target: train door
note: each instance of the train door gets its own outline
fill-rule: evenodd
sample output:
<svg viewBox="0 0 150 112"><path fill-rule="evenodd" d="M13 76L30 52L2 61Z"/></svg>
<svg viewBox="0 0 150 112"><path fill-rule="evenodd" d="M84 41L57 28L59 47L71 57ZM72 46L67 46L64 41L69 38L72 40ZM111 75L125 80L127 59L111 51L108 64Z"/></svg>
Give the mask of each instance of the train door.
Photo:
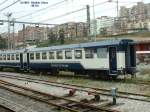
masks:
<svg viewBox="0 0 150 112"><path fill-rule="evenodd" d="M133 67L137 66L136 65L136 57L135 46L133 45L128 45L126 49L125 55L126 57L126 68Z"/></svg>
<svg viewBox="0 0 150 112"><path fill-rule="evenodd" d="M20 68L23 69L23 53L20 53Z"/></svg>
<svg viewBox="0 0 150 112"><path fill-rule="evenodd" d="M29 53L27 53L27 68L29 71Z"/></svg>
<svg viewBox="0 0 150 112"><path fill-rule="evenodd" d="M24 53L23 60L23 64L24 66L23 65L24 70L28 70L29 68L29 53Z"/></svg>
<svg viewBox="0 0 150 112"><path fill-rule="evenodd" d="M109 65L110 69L109 67L109 73L112 74L117 74L117 48L115 47L109 47Z"/></svg>
<svg viewBox="0 0 150 112"><path fill-rule="evenodd" d="M130 53L131 57L130 55L131 64L130 62L131 66L132 67L136 67L136 54L135 45L130 45Z"/></svg>

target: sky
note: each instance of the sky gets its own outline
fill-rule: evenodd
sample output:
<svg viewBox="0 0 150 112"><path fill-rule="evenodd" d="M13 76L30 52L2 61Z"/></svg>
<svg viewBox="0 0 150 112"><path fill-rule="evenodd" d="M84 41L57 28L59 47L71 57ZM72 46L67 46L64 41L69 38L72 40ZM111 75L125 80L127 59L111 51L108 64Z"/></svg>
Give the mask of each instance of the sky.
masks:
<svg viewBox="0 0 150 112"><path fill-rule="evenodd" d="M12 13L11 19L15 17L17 21L39 22L54 24L58 24L74 21L76 22L81 21L85 22L86 20L86 10L84 10L71 14L67 16L59 17L60 16L68 12L70 12L84 8L88 5L92 6L93 4L93 0L21 0L15 4L4 10L1 10L4 8L8 6L18 0L1 0L0 3L0 19L7 19L6 14L8 13ZM114 17L117 15L116 6L116 0L112 0L112 2L106 2L109 0L94 0L94 5L99 4L99 5L94 7L95 9L95 16L96 18L102 16L110 16ZM122 6L131 7L134 5L136 5L136 2L140 2L142 1L145 3L150 3L150 0L118 0L119 2L119 7ZM4 32L7 31L7 25L5 22L5 24L0 26L0 32ZM91 7L90 10L91 19L93 19L94 18L93 13L93 7ZM16 31L20 29L18 28L22 28L22 24L17 24L15 30L16 28ZM33 7L33 2L39 2L41 3ZM28 2L30 4L24 4L24 2ZM60 3L56 5L53 5L57 3ZM37 11L40 10L43 9L43 10L41 11ZM43 8L44 8L46 9L44 10ZM54 18L57 17L59 18ZM49 21L44 21L47 20ZM32 5L31 3L32 1Z"/></svg>

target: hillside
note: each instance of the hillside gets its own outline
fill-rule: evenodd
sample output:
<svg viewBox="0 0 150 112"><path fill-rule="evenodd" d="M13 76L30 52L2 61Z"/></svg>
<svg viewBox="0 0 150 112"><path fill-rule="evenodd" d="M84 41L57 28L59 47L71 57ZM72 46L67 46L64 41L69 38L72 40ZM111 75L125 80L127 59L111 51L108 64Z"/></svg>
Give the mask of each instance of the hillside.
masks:
<svg viewBox="0 0 150 112"><path fill-rule="evenodd" d="M140 32L138 33L126 34L111 36L97 36L96 40L99 41L99 40L112 39L118 39L122 38L131 39L138 41L143 40L141 41L146 40L150 40L150 32ZM90 39L86 37L80 37L82 38L67 39L65 39L65 43L63 44L71 44L80 43L89 42ZM44 47L56 45L60 45L60 41L58 40L54 41L56 42L51 43L50 40L45 40L37 44L38 47ZM92 38L91 36L90 38Z"/></svg>

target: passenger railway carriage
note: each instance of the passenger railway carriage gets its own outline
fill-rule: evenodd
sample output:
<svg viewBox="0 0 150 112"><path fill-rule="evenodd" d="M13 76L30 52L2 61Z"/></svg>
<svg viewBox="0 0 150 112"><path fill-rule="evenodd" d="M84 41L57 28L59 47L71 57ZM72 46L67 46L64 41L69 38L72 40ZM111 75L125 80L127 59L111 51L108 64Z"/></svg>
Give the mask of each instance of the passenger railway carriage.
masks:
<svg viewBox="0 0 150 112"><path fill-rule="evenodd" d="M66 45L47 47L22 50L12 51L7 51L0 52L0 66L1 68L8 67L12 67L24 70L42 70L46 71L57 72L61 70L67 70L82 74L88 74L92 76L102 76L116 77L121 74L134 74L136 65L136 57L134 45L132 40L124 39L120 40L108 40L96 42L83 43L77 44Z"/></svg>

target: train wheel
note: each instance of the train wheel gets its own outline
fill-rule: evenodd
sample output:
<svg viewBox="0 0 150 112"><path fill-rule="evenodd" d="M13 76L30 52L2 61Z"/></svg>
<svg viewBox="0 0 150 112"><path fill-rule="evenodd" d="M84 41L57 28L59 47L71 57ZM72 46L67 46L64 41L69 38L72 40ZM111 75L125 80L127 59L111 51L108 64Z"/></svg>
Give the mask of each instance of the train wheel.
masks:
<svg viewBox="0 0 150 112"><path fill-rule="evenodd" d="M117 79L117 76L111 76L112 79L115 80Z"/></svg>
<svg viewBox="0 0 150 112"><path fill-rule="evenodd" d="M3 71L3 67L0 67L0 71Z"/></svg>
<svg viewBox="0 0 150 112"><path fill-rule="evenodd" d="M59 70L51 70L51 75L58 75L59 74Z"/></svg>
<svg viewBox="0 0 150 112"><path fill-rule="evenodd" d="M47 71L45 70L40 72L42 72L42 75L47 75Z"/></svg>

